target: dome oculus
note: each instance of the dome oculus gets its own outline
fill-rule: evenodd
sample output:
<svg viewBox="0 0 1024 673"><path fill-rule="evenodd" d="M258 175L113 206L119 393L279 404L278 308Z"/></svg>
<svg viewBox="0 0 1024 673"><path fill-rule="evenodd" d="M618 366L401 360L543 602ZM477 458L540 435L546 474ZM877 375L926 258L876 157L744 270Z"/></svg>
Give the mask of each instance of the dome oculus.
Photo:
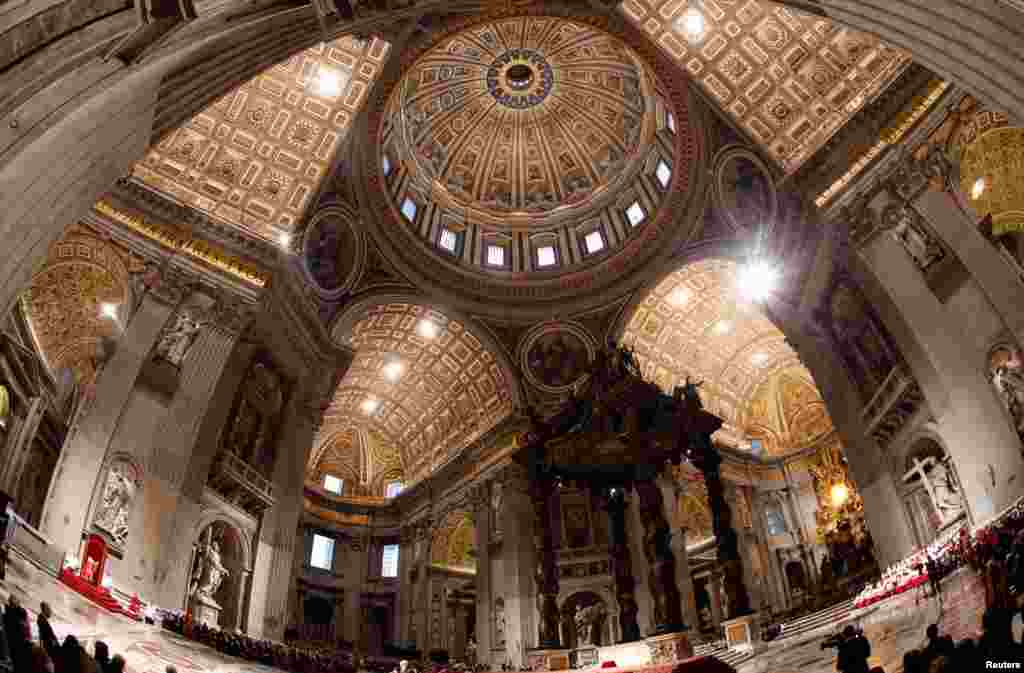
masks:
<svg viewBox="0 0 1024 673"><path fill-rule="evenodd" d="M512 49L501 54L491 65L487 72L487 89L498 103L509 108L521 110L537 106L545 100L551 92L554 80L553 69L542 55L532 49Z"/></svg>

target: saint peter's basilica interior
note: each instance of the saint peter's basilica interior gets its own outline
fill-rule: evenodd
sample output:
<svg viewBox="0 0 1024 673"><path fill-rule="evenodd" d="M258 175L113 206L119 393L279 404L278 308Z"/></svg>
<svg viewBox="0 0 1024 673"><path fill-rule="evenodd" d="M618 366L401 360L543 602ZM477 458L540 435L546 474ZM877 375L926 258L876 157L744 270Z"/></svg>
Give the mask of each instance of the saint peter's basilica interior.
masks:
<svg viewBox="0 0 1024 673"><path fill-rule="evenodd" d="M457 0L0 0L0 501L7 507L0 598L18 597L34 618L41 597L53 605L58 634L112 642L136 672L298 669L272 658L252 667L208 634L219 630L384 672L402 660L464 663L484 670L641 669L712 654L743 672L833 671L820 638L849 622L865 630L888 671L932 621L961 638L979 634L982 613L1000 599L998 570L978 561L984 534L1024 522L1024 11L1021 0Z"/></svg>

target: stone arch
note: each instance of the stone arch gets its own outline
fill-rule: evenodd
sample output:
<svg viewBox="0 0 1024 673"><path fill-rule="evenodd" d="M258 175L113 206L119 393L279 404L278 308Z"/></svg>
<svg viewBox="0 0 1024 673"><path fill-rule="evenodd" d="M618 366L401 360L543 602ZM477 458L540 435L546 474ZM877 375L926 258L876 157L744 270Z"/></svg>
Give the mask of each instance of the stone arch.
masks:
<svg viewBox="0 0 1024 673"><path fill-rule="evenodd" d="M84 213L145 148L151 139L151 131L177 125L238 82L323 37L310 8L292 8L268 15L243 16L155 48L145 60L128 69L115 59L101 61L92 57L132 30L136 15L127 10L98 15L62 12L75 18L54 22L45 19L56 6L38 3L25 8L5 28L34 37L21 41L17 54L3 62L7 95L0 103L0 126L16 131L0 155L0 178L8 194L24 194L23 203L5 212L0 224L8 254L0 262L0 303L6 310L41 259L40 245L56 237L62 224ZM788 0L787 4L830 17L840 23L875 34L910 52L915 59L978 94L981 98L1016 117L1024 119L1024 94L1019 11L1003 0L977 0L968 7L957 0L938 0L923 4L905 0L855 5L837 0ZM98 142L77 147L58 175L36 157L66 155L63 149L82 136L96 138ZM55 206L47 219L29 227L29 209L52 200ZM195 95L185 96L177 88L199 80L206 83ZM31 70L58 61L65 65L40 77ZM63 79L78 85L61 90L56 84ZM415 16L424 9L404 10L402 16ZM394 27L394 17L380 17Z"/></svg>
<svg viewBox="0 0 1024 673"><path fill-rule="evenodd" d="M416 293L371 293L346 308L331 325L332 339L355 352L353 363L336 390L322 433L331 431L336 425L356 423L373 429L401 451L401 466L408 483L416 482L459 454L463 449L521 407L521 383L510 358L495 338L476 321Z"/></svg>
<svg viewBox="0 0 1024 673"><path fill-rule="evenodd" d="M559 608L564 639L563 645L571 649L581 646L575 620L577 610L587 609L593 606L599 606L604 615L596 622L593 635L597 642L593 642L594 645L601 645L612 644L606 641L611 636L607 631L610 620L613 604L607 600L602 591L589 588L579 589L564 599Z"/></svg>
<svg viewBox="0 0 1024 673"><path fill-rule="evenodd" d="M251 534L223 512L210 511L203 514L194 526L191 538L194 551L191 562L185 599L186 605L194 598L192 594L197 587L197 573L200 563L200 557L207 542L217 542L222 563L229 573L212 597L221 607L219 626L226 631L243 627L245 617L242 612L246 592L250 589L248 579L253 569L252 544Z"/></svg>

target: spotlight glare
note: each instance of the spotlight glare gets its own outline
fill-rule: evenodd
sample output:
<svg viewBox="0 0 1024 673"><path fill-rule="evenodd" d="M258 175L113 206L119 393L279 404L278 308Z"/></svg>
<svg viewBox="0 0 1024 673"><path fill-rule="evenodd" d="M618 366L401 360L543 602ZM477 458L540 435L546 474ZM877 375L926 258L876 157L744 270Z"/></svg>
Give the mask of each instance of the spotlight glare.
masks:
<svg viewBox="0 0 1024 673"><path fill-rule="evenodd" d="M438 333L438 328L436 324L429 320L425 319L419 322L417 329L418 334L423 338L428 339L434 339Z"/></svg>
<svg viewBox="0 0 1024 673"><path fill-rule="evenodd" d="M291 244L292 238L291 234L286 232L281 232L278 237L279 244L284 248L289 248Z"/></svg>
<svg viewBox="0 0 1024 673"><path fill-rule="evenodd" d="M716 324L715 329L716 334L725 334L731 331L732 327L731 323L727 320L721 320Z"/></svg>
<svg viewBox="0 0 1024 673"><path fill-rule="evenodd" d="M701 12L694 8L690 8L681 17L678 24L681 30L690 41L699 41L703 36L705 29L705 20Z"/></svg>
<svg viewBox="0 0 1024 673"><path fill-rule="evenodd" d="M107 302L103 302L100 307L100 312L101 316L114 320L116 320L118 316L118 308L117 304Z"/></svg>
<svg viewBox="0 0 1024 673"><path fill-rule="evenodd" d="M775 291L779 278L779 272L765 261L757 260L748 264L740 273L738 286L741 293L751 301L760 302L765 300Z"/></svg>
<svg viewBox="0 0 1024 673"><path fill-rule="evenodd" d="M985 191L986 187L986 181L984 177L979 177L974 183L971 190L971 196L972 200L976 200L980 198Z"/></svg>
<svg viewBox="0 0 1024 673"><path fill-rule="evenodd" d="M379 405L379 402L375 399L369 398L363 402L362 406L362 410L366 415L371 415L375 412Z"/></svg>
<svg viewBox="0 0 1024 673"><path fill-rule="evenodd" d="M402 375L404 368L401 362L395 361L386 365L384 369L384 374L387 379L392 382L397 381Z"/></svg>
<svg viewBox="0 0 1024 673"><path fill-rule="evenodd" d="M834 507L842 507L847 501L849 497L849 489L845 483L840 482L833 485L830 490L830 498Z"/></svg>
<svg viewBox="0 0 1024 673"><path fill-rule="evenodd" d="M318 94L323 97L328 98L336 98L341 92L340 78L337 73L325 68L320 68L317 77L316 85Z"/></svg>

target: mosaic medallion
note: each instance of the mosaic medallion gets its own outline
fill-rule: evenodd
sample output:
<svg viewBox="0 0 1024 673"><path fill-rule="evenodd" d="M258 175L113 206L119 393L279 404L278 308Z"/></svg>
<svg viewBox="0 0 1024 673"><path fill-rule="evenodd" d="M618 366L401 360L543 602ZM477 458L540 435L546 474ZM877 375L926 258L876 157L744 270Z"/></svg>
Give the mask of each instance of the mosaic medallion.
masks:
<svg viewBox="0 0 1024 673"><path fill-rule="evenodd" d="M594 354L592 340L584 329L572 324L549 324L536 329L524 339L522 350L522 364L528 380L542 390L554 393L565 392L582 379Z"/></svg>
<svg viewBox="0 0 1024 673"><path fill-rule="evenodd" d="M547 98L553 86L554 76L552 68L541 54L531 49L512 49L503 53L492 63L487 72L486 80L488 92L501 104L512 109L525 109L537 106Z"/></svg>

